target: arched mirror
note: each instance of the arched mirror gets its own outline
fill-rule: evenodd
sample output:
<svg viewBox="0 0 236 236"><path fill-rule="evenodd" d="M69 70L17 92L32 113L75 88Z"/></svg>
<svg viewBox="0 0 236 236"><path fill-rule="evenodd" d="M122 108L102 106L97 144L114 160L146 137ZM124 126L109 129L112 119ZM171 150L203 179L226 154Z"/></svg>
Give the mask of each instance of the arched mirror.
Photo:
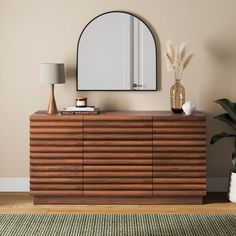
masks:
<svg viewBox="0 0 236 236"><path fill-rule="evenodd" d="M98 16L89 22L82 32L78 41L77 54L77 90L82 91L116 91L155 90L157 89L156 54L156 44L152 33L146 24L141 20L135 16L124 12L109 12Z"/></svg>

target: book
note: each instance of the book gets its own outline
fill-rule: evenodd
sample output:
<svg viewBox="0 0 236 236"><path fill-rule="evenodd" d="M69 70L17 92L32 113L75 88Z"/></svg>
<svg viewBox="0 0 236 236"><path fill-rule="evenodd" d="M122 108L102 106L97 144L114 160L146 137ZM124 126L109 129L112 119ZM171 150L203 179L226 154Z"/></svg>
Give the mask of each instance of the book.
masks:
<svg viewBox="0 0 236 236"><path fill-rule="evenodd" d="M100 114L99 108L98 110L97 108L93 111L69 111L65 110L61 111L61 114L64 115L95 115Z"/></svg>
<svg viewBox="0 0 236 236"><path fill-rule="evenodd" d="M79 107L73 106L68 107L64 108L63 112L64 111L79 112L91 112L95 111L95 107L93 106Z"/></svg>

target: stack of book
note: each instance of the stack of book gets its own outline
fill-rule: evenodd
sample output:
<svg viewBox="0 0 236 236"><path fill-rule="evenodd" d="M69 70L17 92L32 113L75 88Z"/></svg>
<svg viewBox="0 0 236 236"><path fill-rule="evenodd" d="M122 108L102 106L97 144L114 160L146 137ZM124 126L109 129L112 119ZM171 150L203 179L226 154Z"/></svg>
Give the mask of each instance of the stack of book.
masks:
<svg viewBox="0 0 236 236"><path fill-rule="evenodd" d="M99 109L94 107L94 106L79 107L73 106L68 107L64 108L61 112L61 114L65 115L68 114L68 115L73 114L79 114L86 115L84 114L93 115L99 114Z"/></svg>

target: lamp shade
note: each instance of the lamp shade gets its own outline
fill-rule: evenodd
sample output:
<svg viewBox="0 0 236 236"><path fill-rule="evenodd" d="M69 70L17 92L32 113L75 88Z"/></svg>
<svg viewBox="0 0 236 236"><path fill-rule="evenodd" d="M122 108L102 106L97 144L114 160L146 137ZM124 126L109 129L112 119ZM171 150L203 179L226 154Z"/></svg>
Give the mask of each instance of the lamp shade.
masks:
<svg viewBox="0 0 236 236"><path fill-rule="evenodd" d="M40 78L39 82L42 84L58 84L65 83L65 73L64 64L60 63L42 63L40 66Z"/></svg>

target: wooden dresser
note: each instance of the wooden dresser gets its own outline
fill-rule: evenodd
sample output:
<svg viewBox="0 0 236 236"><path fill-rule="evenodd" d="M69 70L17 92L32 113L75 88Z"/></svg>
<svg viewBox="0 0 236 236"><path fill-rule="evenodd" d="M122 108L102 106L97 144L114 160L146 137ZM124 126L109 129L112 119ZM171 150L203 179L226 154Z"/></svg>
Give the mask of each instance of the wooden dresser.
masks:
<svg viewBox="0 0 236 236"><path fill-rule="evenodd" d="M30 117L30 190L36 204L184 204L191 204L202 203L202 199L206 192L206 118L204 114L198 113L188 116L181 114L174 114L170 112L138 112L132 111L122 112L115 111L97 115L49 115L44 112L37 112Z"/></svg>

